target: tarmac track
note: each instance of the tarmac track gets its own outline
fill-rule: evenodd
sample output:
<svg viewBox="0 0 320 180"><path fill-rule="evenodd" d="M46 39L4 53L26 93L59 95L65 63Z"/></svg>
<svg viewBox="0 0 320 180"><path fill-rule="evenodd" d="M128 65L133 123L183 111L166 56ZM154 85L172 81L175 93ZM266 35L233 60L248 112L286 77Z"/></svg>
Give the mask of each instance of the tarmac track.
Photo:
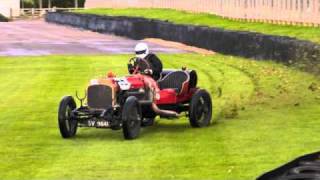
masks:
<svg viewBox="0 0 320 180"><path fill-rule="evenodd" d="M98 33L71 27L47 23L42 20L26 20L24 21L17 21L6 23L0 23L0 56L30 56L53 55L61 55L66 54L79 55L102 54L132 54L134 46L138 41L112 35ZM178 48L166 46L162 44L148 42L151 50L156 53L183 53L187 51Z"/></svg>

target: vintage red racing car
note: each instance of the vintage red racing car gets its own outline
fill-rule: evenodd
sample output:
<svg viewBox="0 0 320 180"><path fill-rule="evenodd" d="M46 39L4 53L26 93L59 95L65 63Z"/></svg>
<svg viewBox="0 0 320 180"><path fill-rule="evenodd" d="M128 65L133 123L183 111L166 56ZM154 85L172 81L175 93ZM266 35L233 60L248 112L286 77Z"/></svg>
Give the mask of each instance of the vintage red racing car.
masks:
<svg viewBox="0 0 320 180"><path fill-rule="evenodd" d="M129 61L128 70L132 74L124 77L117 77L111 73L101 78L91 80L87 88L85 97L80 98L76 92L77 99L79 99L81 105L78 108L75 101L72 96L64 96L60 103L58 113L58 122L61 135L64 138L69 138L75 136L78 127L110 128L113 130L123 130L124 139L133 139L137 138L140 132L141 126L147 126L152 125L156 115L168 119L174 119L180 117L183 111L188 118L192 127L204 127L210 124L212 116L212 103L210 94L205 90L197 87L197 74L195 70L187 70L185 67L180 70L164 70L159 80L156 81L145 71L151 67L145 59L133 58Z"/></svg>

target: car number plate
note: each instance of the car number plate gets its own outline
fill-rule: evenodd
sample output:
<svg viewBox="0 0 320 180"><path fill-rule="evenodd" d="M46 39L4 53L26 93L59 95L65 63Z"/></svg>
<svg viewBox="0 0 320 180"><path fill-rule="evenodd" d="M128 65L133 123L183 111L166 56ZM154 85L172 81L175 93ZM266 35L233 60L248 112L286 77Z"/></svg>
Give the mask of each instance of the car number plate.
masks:
<svg viewBox="0 0 320 180"><path fill-rule="evenodd" d="M110 127L110 125L108 121L102 121L104 120L100 121L96 121L90 120L88 122L88 126L91 127L103 128Z"/></svg>

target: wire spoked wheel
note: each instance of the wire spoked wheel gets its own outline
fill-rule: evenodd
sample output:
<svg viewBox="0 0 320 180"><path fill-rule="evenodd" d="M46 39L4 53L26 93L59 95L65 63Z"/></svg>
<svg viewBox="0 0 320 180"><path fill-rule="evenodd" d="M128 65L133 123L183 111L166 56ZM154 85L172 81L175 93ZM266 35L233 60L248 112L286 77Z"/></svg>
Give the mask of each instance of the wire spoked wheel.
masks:
<svg viewBox="0 0 320 180"><path fill-rule="evenodd" d="M77 131L77 120L72 117L72 111L76 108L76 104L74 100L71 96L65 96L61 101L59 107L58 118L58 122L61 136L64 138L69 138L75 136L75 135Z"/></svg>
<svg viewBox="0 0 320 180"><path fill-rule="evenodd" d="M212 116L212 103L211 98L209 93L205 90L200 89L193 95L190 102L189 111L189 120L192 127L202 127L207 126L210 124Z"/></svg>
<svg viewBox="0 0 320 180"><path fill-rule="evenodd" d="M123 134L125 139L134 139L138 137L140 132L141 126L141 115L139 106L137 98L133 96L129 96L131 97L128 97L124 105L122 112L123 130Z"/></svg>

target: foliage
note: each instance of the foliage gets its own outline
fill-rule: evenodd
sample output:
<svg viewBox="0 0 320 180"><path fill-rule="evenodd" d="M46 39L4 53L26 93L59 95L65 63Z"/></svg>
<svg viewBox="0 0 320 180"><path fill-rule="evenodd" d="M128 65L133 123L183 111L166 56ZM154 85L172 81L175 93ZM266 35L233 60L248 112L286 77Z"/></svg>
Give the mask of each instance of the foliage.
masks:
<svg viewBox="0 0 320 180"><path fill-rule="evenodd" d="M10 20L8 18L1 14L0 15L0 22L8 22Z"/></svg>
<svg viewBox="0 0 320 180"><path fill-rule="evenodd" d="M74 0L51 0L51 6L54 7L74 7ZM39 1L37 0L23 0L24 6L26 8L34 8L39 7ZM85 0L78 0L78 6L80 7L84 7ZM43 0L43 7L48 7L48 0Z"/></svg>

